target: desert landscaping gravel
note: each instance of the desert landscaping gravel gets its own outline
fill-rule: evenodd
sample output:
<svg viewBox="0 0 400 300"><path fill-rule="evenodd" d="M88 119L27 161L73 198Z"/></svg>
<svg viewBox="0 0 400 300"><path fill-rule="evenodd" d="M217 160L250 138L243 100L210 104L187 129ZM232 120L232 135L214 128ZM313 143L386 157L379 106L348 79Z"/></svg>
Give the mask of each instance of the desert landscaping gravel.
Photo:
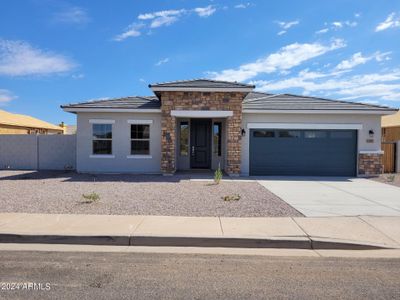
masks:
<svg viewBox="0 0 400 300"><path fill-rule="evenodd" d="M211 181L193 180L187 175L164 176L156 175L128 175L104 174L100 175L78 174L69 172L0 171L0 212L48 213L73 214L100 214L133 215L207 216L248 217L284 217L303 216L299 212L255 181L225 180L216 185ZM93 203L84 203L83 194L88 195L95 192L100 199ZM223 197L235 199L240 195L240 200L224 201Z"/></svg>
<svg viewBox="0 0 400 300"><path fill-rule="evenodd" d="M400 175L398 174L382 174L381 176L369 178L372 180L384 183L395 186L400 187Z"/></svg>

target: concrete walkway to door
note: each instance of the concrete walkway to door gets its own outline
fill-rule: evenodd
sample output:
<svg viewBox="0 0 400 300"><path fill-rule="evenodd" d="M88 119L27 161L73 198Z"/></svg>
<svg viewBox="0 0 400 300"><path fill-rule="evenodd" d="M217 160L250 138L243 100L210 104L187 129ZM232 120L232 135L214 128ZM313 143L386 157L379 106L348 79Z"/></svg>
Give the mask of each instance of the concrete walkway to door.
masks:
<svg viewBox="0 0 400 300"><path fill-rule="evenodd" d="M303 214L308 217L335 216L356 216L361 215L384 216L400 216L400 188L366 179L358 178L304 177L263 177L257 179L259 183L286 202Z"/></svg>

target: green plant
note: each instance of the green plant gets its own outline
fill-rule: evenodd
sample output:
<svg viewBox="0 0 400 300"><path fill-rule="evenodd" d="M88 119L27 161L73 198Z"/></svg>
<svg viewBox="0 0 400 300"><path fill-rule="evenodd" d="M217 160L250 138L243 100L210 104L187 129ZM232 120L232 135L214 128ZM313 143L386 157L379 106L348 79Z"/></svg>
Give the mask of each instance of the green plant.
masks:
<svg viewBox="0 0 400 300"><path fill-rule="evenodd" d="M394 174L389 174L391 175L387 175L386 178L387 182L393 182L395 179L396 175Z"/></svg>
<svg viewBox="0 0 400 300"><path fill-rule="evenodd" d="M232 195L227 195L222 197L223 200L226 201L239 201L241 198L242 197L238 194L234 194Z"/></svg>
<svg viewBox="0 0 400 300"><path fill-rule="evenodd" d="M98 202L100 200L100 196L97 193L93 192L89 194L82 194L83 199L82 203L89 204L96 202Z"/></svg>
<svg viewBox="0 0 400 300"><path fill-rule="evenodd" d="M219 184L223 176L222 172L220 168L220 165L218 165L218 169L215 171L214 176L214 180L215 184Z"/></svg>

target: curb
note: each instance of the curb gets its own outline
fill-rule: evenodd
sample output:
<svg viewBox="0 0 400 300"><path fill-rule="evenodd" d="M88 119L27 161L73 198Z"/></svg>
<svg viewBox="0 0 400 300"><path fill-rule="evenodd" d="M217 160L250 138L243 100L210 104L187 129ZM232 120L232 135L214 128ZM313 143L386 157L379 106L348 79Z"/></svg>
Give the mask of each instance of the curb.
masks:
<svg viewBox="0 0 400 300"><path fill-rule="evenodd" d="M295 237L291 238L276 238L268 237L264 238L244 237L200 237L178 236L115 236L63 235L40 235L18 234L8 234L4 233L0 235L0 243L22 243L55 244L99 245L110 246L128 246L179 247L201 247L244 248L269 248L319 250L362 250L395 249L392 247L385 245L328 239L318 238Z"/></svg>

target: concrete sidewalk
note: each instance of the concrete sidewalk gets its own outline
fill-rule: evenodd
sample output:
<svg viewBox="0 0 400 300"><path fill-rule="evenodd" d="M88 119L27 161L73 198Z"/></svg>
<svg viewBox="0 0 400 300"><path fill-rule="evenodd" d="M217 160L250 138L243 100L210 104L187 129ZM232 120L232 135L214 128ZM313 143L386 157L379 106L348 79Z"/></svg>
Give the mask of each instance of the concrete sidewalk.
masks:
<svg viewBox="0 0 400 300"><path fill-rule="evenodd" d="M242 218L151 216L120 216L98 215L67 215L8 213L1 213L0 218L0 243L43 243L66 244L107 245L132 246L175 246L208 247L267 248L324 249L359 249L392 248L400 249L400 217L342 217L308 218Z"/></svg>

